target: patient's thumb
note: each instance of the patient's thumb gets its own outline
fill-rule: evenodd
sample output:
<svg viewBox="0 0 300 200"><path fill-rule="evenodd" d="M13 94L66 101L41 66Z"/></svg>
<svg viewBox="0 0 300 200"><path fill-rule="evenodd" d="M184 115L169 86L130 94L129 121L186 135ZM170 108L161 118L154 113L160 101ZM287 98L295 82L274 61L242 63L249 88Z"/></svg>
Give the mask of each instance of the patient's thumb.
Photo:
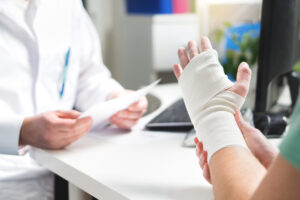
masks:
<svg viewBox="0 0 300 200"><path fill-rule="evenodd" d="M241 131L244 137L245 137L246 134L254 131L254 127L251 126L243 117L240 111L238 111L235 113L235 117L234 115L237 124Z"/></svg>
<svg viewBox="0 0 300 200"><path fill-rule="evenodd" d="M239 66L237 74L237 77L235 85L237 92L240 96L246 97L248 92L249 87L251 78L251 71L248 64L246 62L242 62Z"/></svg>

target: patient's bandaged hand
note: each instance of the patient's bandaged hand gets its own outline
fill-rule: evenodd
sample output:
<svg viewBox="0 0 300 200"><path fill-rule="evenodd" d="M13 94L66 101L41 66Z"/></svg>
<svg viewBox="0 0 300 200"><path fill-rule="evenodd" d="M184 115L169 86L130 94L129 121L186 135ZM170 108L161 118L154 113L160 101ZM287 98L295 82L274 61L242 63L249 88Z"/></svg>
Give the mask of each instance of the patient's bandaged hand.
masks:
<svg viewBox="0 0 300 200"><path fill-rule="evenodd" d="M233 84L224 73L223 67L219 64L217 52L212 49L203 52L192 59L188 65L186 66L179 79L179 85L182 91L184 101L193 124L196 130L198 139L203 142L204 146L208 153L208 161L214 153L223 148L235 145L242 146L247 148L246 144L240 130L235 121L234 117L234 113L241 108L244 102L244 98L237 94L226 90L234 85Z"/></svg>

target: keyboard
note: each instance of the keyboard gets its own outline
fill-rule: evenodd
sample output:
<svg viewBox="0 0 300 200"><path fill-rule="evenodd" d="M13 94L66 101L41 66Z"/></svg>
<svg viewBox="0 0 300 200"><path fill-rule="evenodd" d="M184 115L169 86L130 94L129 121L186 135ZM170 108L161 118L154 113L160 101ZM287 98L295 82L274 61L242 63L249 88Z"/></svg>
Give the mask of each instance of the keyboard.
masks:
<svg viewBox="0 0 300 200"><path fill-rule="evenodd" d="M189 116L184 103L183 99L179 99L160 114L152 120L146 125L146 128L150 130L173 131L188 131L192 129L193 127L192 123Z"/></svg>

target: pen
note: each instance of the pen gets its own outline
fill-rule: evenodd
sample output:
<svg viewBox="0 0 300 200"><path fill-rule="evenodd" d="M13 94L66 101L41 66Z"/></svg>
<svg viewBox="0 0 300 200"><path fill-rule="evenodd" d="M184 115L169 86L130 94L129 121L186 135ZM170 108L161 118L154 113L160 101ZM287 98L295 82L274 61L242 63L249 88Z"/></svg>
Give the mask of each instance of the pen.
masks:
<svg viewBox="0 0 300 200"><path fill-rule="evenodd" d="M65 86L67 71L69 63L70 54L71 50L71 48L69 48L66 55L65 63L63 71L62 84L62 86L60 92L60 99L63 97Z"/></svg>

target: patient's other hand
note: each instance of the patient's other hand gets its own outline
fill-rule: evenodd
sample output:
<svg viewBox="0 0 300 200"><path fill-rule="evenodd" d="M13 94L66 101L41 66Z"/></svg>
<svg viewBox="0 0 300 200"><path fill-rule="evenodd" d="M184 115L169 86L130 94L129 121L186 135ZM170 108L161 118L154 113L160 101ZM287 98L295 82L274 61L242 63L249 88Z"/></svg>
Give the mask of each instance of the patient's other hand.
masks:
<svg viewBox="0 0 300 200"><path fill-rule="evenodd" d="M247 122L244 120L240 112L238 110L235 115L235 119L242 133L248 147L253 154L260 162L266 169L268 169L276 156L277 156L278 152L278 149L273 146L261 132L257 129L253 127ZM206 180L210 183L211 183L210 177L209 166L207 162L207 153L203 148L203 144L196 138L195 137L196 150L196 154L199 160L199 164L203 171L203 175Z"/></svg>
<svg viewBox="0 0 300 200"><path fill-rule="evenodd" d="M144 115L147 110L148 106L148 102L146 98L147 97L141 97L137 102L132 104L128 108L117 113L110 118L110 123L111 123L123 129L127 129L128 130L138 123L139 119ZM121 91L117 91L112 93L108 96L107 100L110 100L116 98L132 93L133 91L128 90L125 90Z"/></svg>
<svg viewBox="0 0 300 200"><path fill-rule="evenodd" d="M261 131L253 127L245 120L244 119L239 110L235 114L235 119L238 125L249 148L254 155L267 170L270 166L272 162L277 155L278 153L278 149L271 144L267 139L261 132Z"/></svg>

